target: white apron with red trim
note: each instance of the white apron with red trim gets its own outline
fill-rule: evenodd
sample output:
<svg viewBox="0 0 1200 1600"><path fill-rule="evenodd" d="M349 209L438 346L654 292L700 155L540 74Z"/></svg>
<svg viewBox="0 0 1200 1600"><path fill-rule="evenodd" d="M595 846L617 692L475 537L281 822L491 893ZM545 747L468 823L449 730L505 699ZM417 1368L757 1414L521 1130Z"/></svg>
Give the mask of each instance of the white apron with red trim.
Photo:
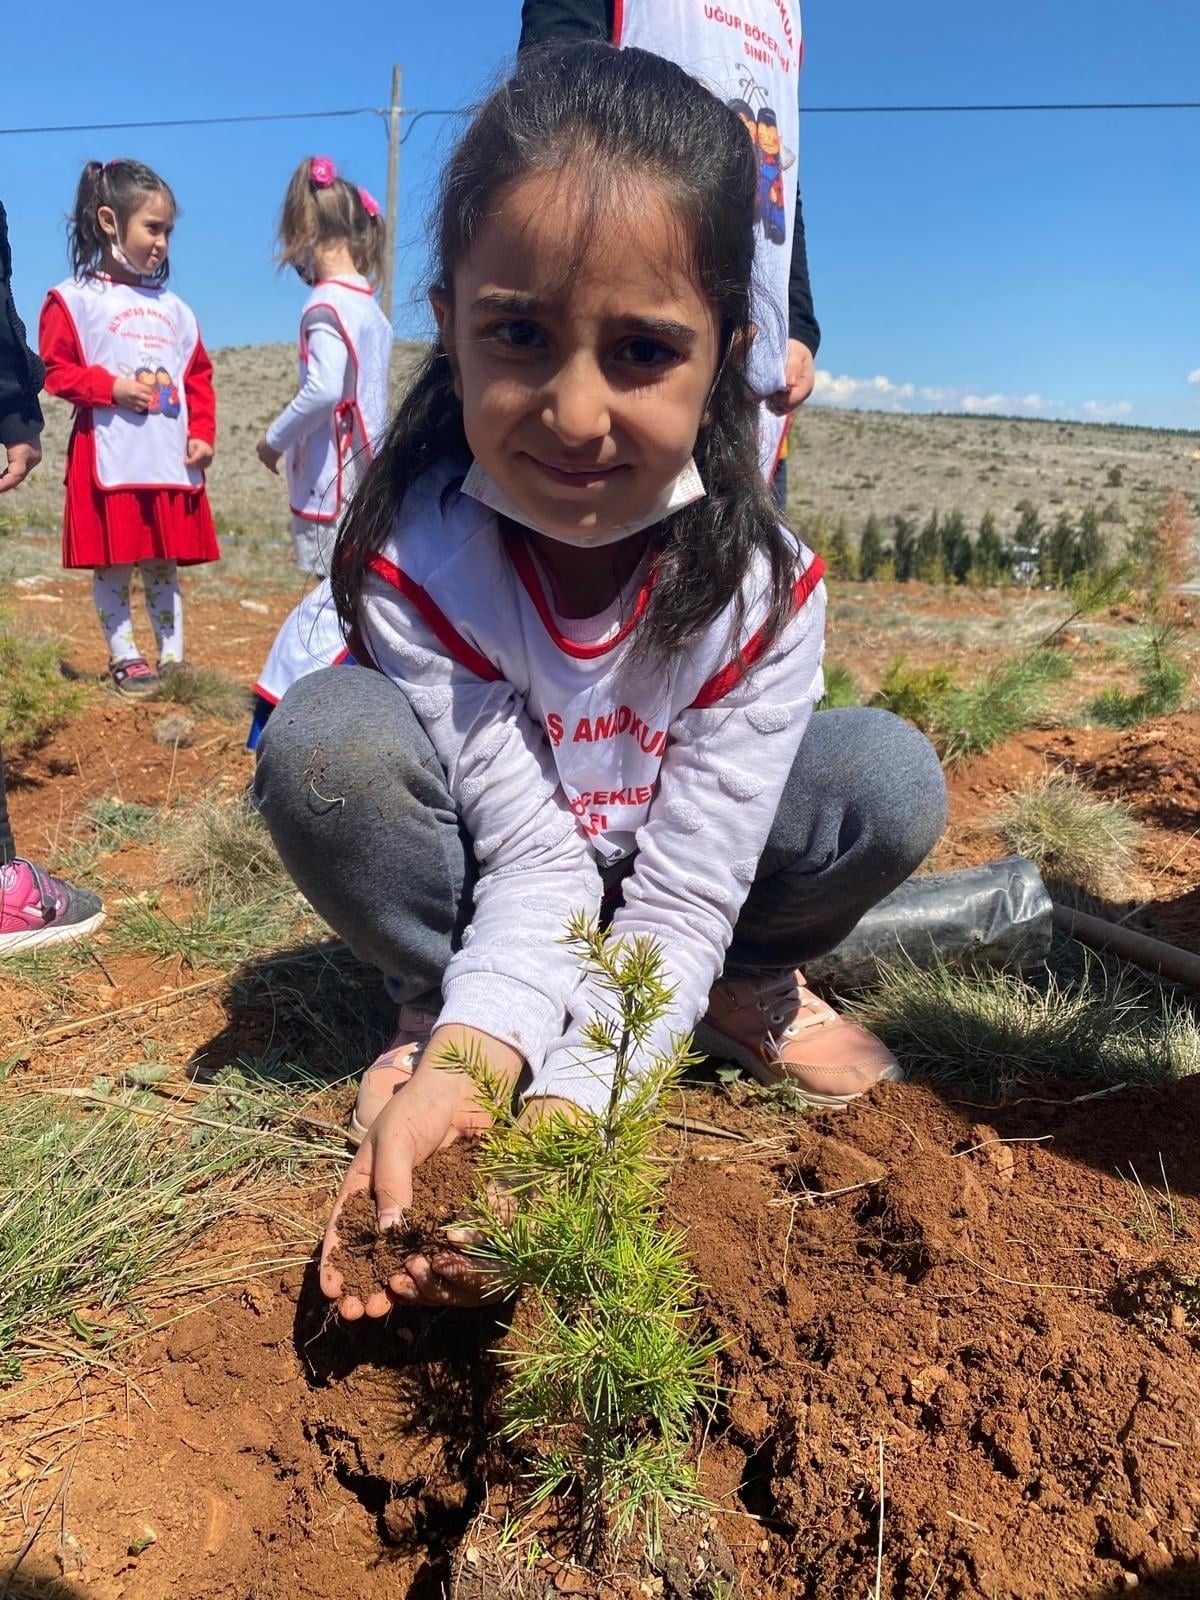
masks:
<svg viewBox="0 0 1200 1600"><path fill-rule="evenodd" d="M178 297L166 289L119 284L102 277L62 282L52 291L72 319L83 362L121 377L140 378L152 387L150 407L144 415L113 406L92 407L96 477L101 489L177 488L191 491L203 485L203 472L186 466L189 421L184 379L200 340L195 313Z"/></svg>
<svg viewBox="0 0 1200 1600"><path fill-rule="evenodd" d="M338 521L353 488L354 479L365 467L386 430L388 418L388 367L394 332L368 287L337 279L320 282L311 291L301 314L299 379L302 387L306 374L308 329L317 317L332 317L349 351L343 396L328 420L287 451L286 466L292 514L309 521L328 523Z"/></svg>
<svg viewBox="0 0 1200 1600"><path fill-rule="evenodd" d="M615 0L614 43L644 49L679 64L735 109L746 126L757 152L759 175L756 215L757 237L753 315L758 330L750 356L750 378L756 392L763 397L784 387L788 331L788 298L796 197L795 165L799 143L799 78L802 55L801 13L796 0L726 0L720 5L704 0ZM768 477L774 471L788 420L760 408L760 454Z"/></svg>
<svg viewBox="0 0 1200 1600"><path fill-rule="evenodd" d="M279 629L259 678L254 685L254 691L273 704L277 704L291 685L299 679L324 667L338 664L346 659L348 652L332 596L329 580L325 579L309 591L293 609Z"/></svg>
<svg viewBox="0 0 1200 1600"><path fill-rule="evenodd" d="M563 636L523 535L503 535L494 512L464 492L442 499L450 474L438 468L409 491L395 532L369 566L434 634L446 654L480 678L512 684L550 743L562 790L595 854L607 864L634 853L636 832L647 820L673 720L683 709L718 706L757 658L762 646L756 630L765 609L766 568L760 560L747 576L747 608L740 635L734 629L735 606L731 604L690 647L664 664L631 660L625 645L649 602L653 577L647 578L620 632L600 645L582 645ZM796 609L803 605L821 580L823 563L802 547L797 550Z"/></svg>

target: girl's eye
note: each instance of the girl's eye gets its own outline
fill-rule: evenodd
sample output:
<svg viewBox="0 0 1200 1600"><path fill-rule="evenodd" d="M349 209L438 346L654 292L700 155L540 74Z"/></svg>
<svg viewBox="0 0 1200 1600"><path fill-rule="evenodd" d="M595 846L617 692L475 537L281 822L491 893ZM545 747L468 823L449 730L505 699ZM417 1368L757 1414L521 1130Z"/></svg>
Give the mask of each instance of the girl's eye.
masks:
<svg viewBox="0 0 1200 1600"><path fill-rule="evenodd" d="M681 357L676 350L660 341L649 337L634 337L625 341L617 348L617 359L621 362L647 368L660 368L677 363Z"/></svg>
<svg viewBox="0 0 1200 1600"><path fill-rule="evenodd" d="M520 320L508 320L492 325L487 331L486 336L489 340L517 351L534 350L540 348L545 339L541 330L536 323Z"/></svg>

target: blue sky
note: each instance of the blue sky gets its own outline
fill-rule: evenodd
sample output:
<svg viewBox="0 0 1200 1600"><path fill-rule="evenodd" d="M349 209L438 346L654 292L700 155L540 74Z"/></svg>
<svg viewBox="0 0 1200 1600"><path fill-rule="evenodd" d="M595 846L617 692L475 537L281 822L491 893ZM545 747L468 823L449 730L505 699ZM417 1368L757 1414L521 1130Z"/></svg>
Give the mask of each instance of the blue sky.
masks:
<svg viewBox="0 0 1200 1600"><path fill-rule="evenodd" d="M1099 418L1200 428L1200 209L1194 201L1200 161L1200 111L1038 116L810 117L803 124L800 166L817 311L824 329L817 397L829 403ZM29 69L7 74L0 121L4 126L383 105L394 60L405 66L405 103L416 108L463 105L503 72L518 33L519 0L466 0L434 6L361 0L345 9L298 0L282 9L212 0L203 8L105 9L69 0L55 7L53 34L38 40L24 20L8 31ZM195 307L211 347L292 338L302 291L296 280L275 276L271 261L272 226L288 172L301 154L323 152L383 198L387 152L382 121L368 117L235 127L0 138L0 195L9 210L19 306L32 323L44 290L66 272L62 223L83 160L137 154L170 179L184 208L174 246L174 285ZM810 103L1195 99L1200 11L1190 0L1011 0L1003 6L960 0L812 0L804 14L807 56L801 98ZM428 329L421 293L428 201L454 122L424 119L403 147L396 322L401 335Z"/></svg>

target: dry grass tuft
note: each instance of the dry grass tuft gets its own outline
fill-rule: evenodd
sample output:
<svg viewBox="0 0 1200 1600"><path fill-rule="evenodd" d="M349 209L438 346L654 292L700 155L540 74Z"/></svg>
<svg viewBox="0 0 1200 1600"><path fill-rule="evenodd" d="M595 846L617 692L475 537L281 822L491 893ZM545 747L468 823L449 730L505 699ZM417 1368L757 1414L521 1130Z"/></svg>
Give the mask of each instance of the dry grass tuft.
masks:
<svg viewBox="0 0 1200 1600"><path fill-rule="evenodd" d="M1121 899L1126 894L1130 876L1136 869L1136 844L1141 828L1123 802L1099 798L1072 773L1058 772L1030 781L1008 797L996 815L994 826L1010 847L1034 862L1050 885L1066 885L1102 898Z"/></svg>
<svg viewBox="0 0 1200 1600"><path fill-rule="evenodd" d="M1047 970L1039 982L1007 973L898 965L881 970L879 985L862 999L846 1003L845 1010L882 1037L906 1068L939 1084L969 1088L999 1099L1055 1079L1072 1078L1095 1082L1165 1082L1200 1071L1200 1027L1188 1008L1166 991L1148 986L1125 971L1114 974L1097 960L1087 960L1080 978L1067 981Z"/></svg>
<svg viewBox="0 0 1200 1600"><path fill-rule="evenodd" d="M181 823L166 855L167 873L172 882L185 887L198 887L209 905L246 906L290 890L290 882L260 816L244 796L230 803L207 797L193 806Z"/></svg>

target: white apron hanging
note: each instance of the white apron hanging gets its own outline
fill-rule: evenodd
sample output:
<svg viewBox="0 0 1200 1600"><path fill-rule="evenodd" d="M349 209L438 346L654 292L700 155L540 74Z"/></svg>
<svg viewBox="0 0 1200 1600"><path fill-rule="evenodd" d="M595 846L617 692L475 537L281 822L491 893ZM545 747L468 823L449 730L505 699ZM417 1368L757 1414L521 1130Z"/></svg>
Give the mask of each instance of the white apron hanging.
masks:
<svg viewBox="0 0 1200 1600"><path fill-rule="evenodd" d="M788 298L796 197L795 165L799 142L799 78L802 55L801 14L796 0L726 0L720 5L704 0L615 0L613 43L647 50L682 66L739 113L756 148L759 172L756 212L757 240L752 316L758 328L749 363L751 384L761 397L783 388L788 337ZM760 455L766 475L774 473L788 421L760 406Z"/></svg>

